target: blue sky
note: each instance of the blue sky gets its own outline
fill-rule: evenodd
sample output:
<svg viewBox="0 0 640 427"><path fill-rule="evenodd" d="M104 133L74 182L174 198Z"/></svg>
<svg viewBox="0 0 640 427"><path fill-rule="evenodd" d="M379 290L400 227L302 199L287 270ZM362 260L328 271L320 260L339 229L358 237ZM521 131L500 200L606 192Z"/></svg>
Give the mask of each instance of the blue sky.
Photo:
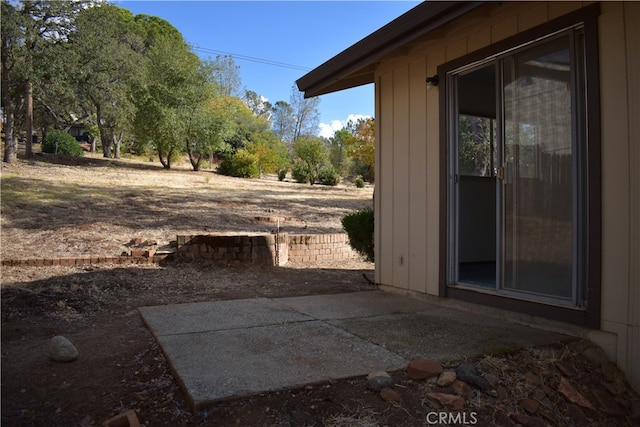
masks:
<svg viewBox="0 0 640 427"><path fill-rule="evenodd" d="M201 57L215 57L217 53L232 53L240 70L243 87L265 97L272 103L281 100L289 102L291 89L297 79L306 73L412 8L420 2L413 1L220 1L135 1L121 0L114 3L137 14L157 16L166 20L179 30L187 41ZM325 136L330 136L352 116L374 116L374 95L373 84L320 97L321 133ZM300 69L270 65L256 61L241 59L248 57L291 65L305 69Z"/></svg>

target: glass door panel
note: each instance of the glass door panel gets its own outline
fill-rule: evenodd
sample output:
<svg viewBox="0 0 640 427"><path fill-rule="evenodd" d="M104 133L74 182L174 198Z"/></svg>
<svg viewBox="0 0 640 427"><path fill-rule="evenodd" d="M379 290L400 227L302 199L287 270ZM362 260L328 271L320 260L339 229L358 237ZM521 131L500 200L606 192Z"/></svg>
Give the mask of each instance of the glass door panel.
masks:
<svg viewBox="0 0 640 427"><path fill-rule="evenodd" d="M575 151L573 140L574 113L571 72L570 39L567 35L503 59L503 158L504 166L502 227L503 231L503 289L565 299L573 298L573 207L574 193L573 170Z"/></svg>
<svg viewBox="0 0 640 427"><path fill-rule="evenodd" d="M456 76L455 122L456 130L455 156L456 160L453 166L455 173L456 213L456 282L496 290L497 253L496 248L496 178L494 172L496 160L496 63L493 61Z"/></svg>

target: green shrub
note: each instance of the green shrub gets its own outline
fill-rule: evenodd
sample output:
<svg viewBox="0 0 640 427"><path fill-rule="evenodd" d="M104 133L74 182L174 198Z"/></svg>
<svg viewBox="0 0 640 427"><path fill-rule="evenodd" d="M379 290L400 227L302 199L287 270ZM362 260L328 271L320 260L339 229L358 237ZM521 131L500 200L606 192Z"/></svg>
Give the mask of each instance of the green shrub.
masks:
<svg viewBox="0 0 640 427"><path fill-rule="evenodd" d="M59 130L53 130L48 133L43 141L42 147L42 151L46 153L61 154L80 157L84 155L83 150L74 137L67 132Z"/></svg>
<svg viewBox="0 0 640 427"><path fill-rule="evenodd" d="M278 180L280 181L284 181L288 172L288 170L286 169L282 169L278 171Z"/></svg>
<svg viewBox="0 0 640 427"><path fill-rule="evenodd" d="M342 220L342 225L349 237L349 244L354 250L366 258L370 262L374 262L374 246L373 242L374 224L374 211L370 208L366 208L346 215Z"/></svg>
<svg viewBox="0 0 640 427"><path fill-rule="evenodd" d="M331 186L336 186L340 181L340 177L332 165L328 165L323 167L320 171L318 177L319 184Z"/></svg>
<svg viewBox="0 0 640 427"><path fill-rule="evenodd" d="M221 174L229 176L244 178L258 177L260 174L257 157L243 149L242 149L224 159L217 168L217 171Z"/></svg>
<svg viewBox="0 0 640 427"><path fill-rule="evenodd" d="M309 183L311 174L308 167L304 162L298 161L292 169L292 176L294 180L299 183Z"/></svg>
<svg viewBox="0 0 640 427"><path fill-rule="evenodd" d="M357 177L355 181L355 184L357 188L364 188L365 186L365 182L361 177Z"/></svg>

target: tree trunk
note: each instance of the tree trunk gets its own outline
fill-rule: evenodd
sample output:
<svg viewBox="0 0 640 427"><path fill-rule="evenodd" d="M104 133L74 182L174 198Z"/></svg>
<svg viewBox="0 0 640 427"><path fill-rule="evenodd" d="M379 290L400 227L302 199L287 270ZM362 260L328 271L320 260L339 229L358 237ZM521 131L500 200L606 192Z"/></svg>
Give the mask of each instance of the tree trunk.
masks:
<svg viewBox="0 0 640 427"><path fill-rule="evenodd" d="M159 160L164 168L166 169L167 168L167 164L166 164L163 156L161 151L159 149L158 154L158 156Z"/></svg>
<svg viewBox="0 0 640 427"><path fill-rule="evenodd" d="M171 157L173 150L170 150L168 154L167 152L166 161L161 150L158 150L158 156L163 168L168 169L170 169L171 165Z"/></svg>
<svg viewBox="0 0 640 427"><path fill-rule="evenodd" d="M111 140L111 136L108 131L101 126L100 127L100 132L102 144L103 152L103 157L107 158L111 158L111 144L112 144Z"/></svg>
<svg viewBox="0 0 640 427"><path fill-rule="evenodd" d="M122 135L119 137L116 136L115 131L112 131L112 137L115 145L114 150L114 158L116 159L120 159L121 143L122 139Z"/></svg>
<svg viewBox="0 0 640 427"><path fill-rule="evenodd" d="M5 111L6 114L4 126L5 135L4 140L5 149L4 156L4 162L9 163L15 163L17 159L17 141L14 135L13 129L14 125L14 115L13 111Z"/></svg>
<svg viewBox="0 0 640 427"><path fill-rule="evenodd" d="M170 169L171 165L171 159L173 155L173 148L171 148L168 153L167 156L166 164L167 164L166 168L169 169Z"/></svg>
<svg viewBox="0 0 640 427"><path fill-rule="evenodd" d="M200 156L195 155L190 151L188 151L188 156L191 164L194 171L199 171L202 157Z"/></svg>
<svg viewBox="0 0 640 427"><path fill-rule="evenodd" d="M26 82L25 105L26 130L25 141L25 148L26 158L31 159L33 156L32 142L33 128L33 86L31 82Z"/></svg>
<svg viewBox="0 0 640 427"><path fill-rule="evenodd" d="M13 163L17 161L17 142L14 136L14 127L16 106L10 94L10 69L9 56L5 53L9 47L8 41L3 38L2 43L1 68L2 72L0 75L0 95L2 98L2 110L5 120L2 126L5 133L4 140L4 146L5 150L4 154L3 161L7 163Z"/></svg>
<svg viewBox="0 0 640 427"><path fill-rule="evenodd" d="M96 104L96 119L98 124L99 132L102 144L103 153L103 157L107 158L111 158L111 136L109 131L105 127L102 123L101 107L100 104Z"/></svg>

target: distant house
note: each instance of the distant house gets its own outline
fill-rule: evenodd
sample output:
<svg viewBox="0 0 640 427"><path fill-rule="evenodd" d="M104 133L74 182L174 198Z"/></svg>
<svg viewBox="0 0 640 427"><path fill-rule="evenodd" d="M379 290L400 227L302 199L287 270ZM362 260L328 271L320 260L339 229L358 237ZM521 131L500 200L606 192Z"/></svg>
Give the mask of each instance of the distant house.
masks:
<svg viewBox="0 0 640 427"><path fill-rule="evenodd" d="M636 390L640 384L640 2L429 2L423 3L309 72L296 82L307 98L374 82L376 115L375 280L380 285L517 312L532 322L577 325L619 364Z"/></svg>
<svg viewBox="0 0 640 427"><path fill-rule="evenodd" d="M84 125L72 125L69 130L69 132L77 141L82 142L90 142L91 138L91 135L88 127Z"/></svg>

